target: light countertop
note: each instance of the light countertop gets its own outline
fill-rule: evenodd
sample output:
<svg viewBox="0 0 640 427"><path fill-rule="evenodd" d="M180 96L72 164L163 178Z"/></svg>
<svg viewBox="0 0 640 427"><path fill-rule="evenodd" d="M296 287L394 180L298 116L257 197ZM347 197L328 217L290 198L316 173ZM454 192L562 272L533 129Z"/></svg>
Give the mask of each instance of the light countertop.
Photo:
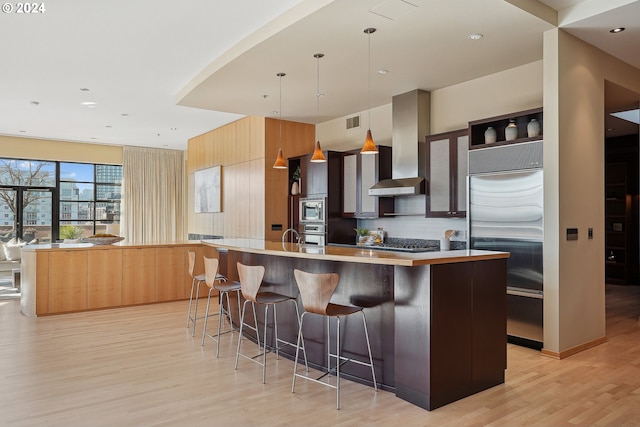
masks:
<svg viewBox="0 0 640 427"><path fill-rule="evenodd" d="M379 250L366 247L345 247L308 245L256 239L237 239L228 239L202 240L203 244L220 249L233 250L242 252L301 258L362 263L405 266L413 266L433 264L442 264L508 258L510 254L506 252L502 252L478 250L459 250L413 253Z"/></svg>

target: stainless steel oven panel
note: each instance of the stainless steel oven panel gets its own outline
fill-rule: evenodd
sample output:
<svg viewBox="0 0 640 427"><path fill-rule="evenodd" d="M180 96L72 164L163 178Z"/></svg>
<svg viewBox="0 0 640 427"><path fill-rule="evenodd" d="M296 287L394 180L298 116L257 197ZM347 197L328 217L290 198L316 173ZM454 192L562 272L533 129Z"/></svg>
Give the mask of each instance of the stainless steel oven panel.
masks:
<svg viewBox="0 0 640 427"><path fill-rule="evenodd" d="M326 218L325 201L324 199L307 199L305 198L300 200L299 206L300 220L301 223L312 222L320 222L324 223Z"/></svg>
<svg viewBox="0 0 640 427"><path fill-rule="evenodd" d="M305 245L312 245L325 246L325 238L324 234L304 234L303 232L302 239Z"/></svg>
<svg viewBox="0 0 640 427"><path fill-rule="evenodd" d="M325 228L324 224L320 223L304 223L301 232L304 234L310 233L319 234L324 234L325 232Z"/></svg>

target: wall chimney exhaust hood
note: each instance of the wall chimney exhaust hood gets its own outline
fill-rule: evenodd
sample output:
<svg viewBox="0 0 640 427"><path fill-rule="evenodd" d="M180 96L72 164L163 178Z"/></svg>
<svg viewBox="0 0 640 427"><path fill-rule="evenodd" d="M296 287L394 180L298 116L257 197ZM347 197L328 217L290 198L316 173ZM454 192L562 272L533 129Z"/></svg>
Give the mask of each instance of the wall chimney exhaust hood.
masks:
<svg viewBox="0 0 640 427"><path fill-rule="evenodd" d="M411 178L388 179L380 181L373 186L368 191L369 196L395 196L424 194L424 177L415 177Z"/></svg>
<svg viewBox="0 0 640 427"><path fill-rule="evenodd" d="M368 195L384 197L420 195L425 193L425 169L426 157L424 151L425 146L424 137L429 134L430 126L429 120L430 114L430 93L423 90L418 89L392 97L392 179L383 180L378 182L368 190Z"/></svg>

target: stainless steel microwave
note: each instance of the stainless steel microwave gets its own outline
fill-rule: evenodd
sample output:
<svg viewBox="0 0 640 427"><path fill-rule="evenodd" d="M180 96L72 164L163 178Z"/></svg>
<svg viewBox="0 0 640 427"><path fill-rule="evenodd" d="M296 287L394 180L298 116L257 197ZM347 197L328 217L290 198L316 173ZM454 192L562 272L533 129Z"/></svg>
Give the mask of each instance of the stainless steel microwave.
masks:
<svg viewBox="0 0 640 427"><path fill-rule="evenodd" d="M316 199L318 198L310 199L305 199L300 199L300 222L325 222L325 199Z"/></svg>

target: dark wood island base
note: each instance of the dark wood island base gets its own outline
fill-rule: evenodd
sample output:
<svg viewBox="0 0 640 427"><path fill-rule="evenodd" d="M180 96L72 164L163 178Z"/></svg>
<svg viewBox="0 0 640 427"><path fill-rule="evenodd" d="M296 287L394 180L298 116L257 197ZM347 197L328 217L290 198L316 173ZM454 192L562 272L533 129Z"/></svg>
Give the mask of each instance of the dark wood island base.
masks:
<svg viewBox="0 0 640 427"><path fill-rule="evenodd" d="M465 250L423 254L381 253L374 251L332 247L322 248L321 253L308 252L292 244L265 242L257 247L254 241L248 246L228 240L203 242L220 249L221 272L233 280L237 280L236 262L251 265L261 264L266 267L264 286L276 292L297 297L298 291L293 272L295 268L316 273L336 272L341 276L333 301L337 303L365 306L376 376L382 389L394 392L399 397L427 410L434 409L504 382L506 365L506 264L509 253ZM326 367L326 322L319 318L310 318L305 324L305 340L310 367ZM284 307L278 311L278 335L294 343L297 333L294 309ZM346 365L345 377L371 386L371 373L368 368ZM364 339L350 339L343 343L343 353L359 358L367 356ZM343 330L346 337L360 337L362 324L345 322ZM286 357L293 358L295 349L281 349ZM260 311L258 322L264 317ZM268 334L271 341L273 331Z"/></svg>

